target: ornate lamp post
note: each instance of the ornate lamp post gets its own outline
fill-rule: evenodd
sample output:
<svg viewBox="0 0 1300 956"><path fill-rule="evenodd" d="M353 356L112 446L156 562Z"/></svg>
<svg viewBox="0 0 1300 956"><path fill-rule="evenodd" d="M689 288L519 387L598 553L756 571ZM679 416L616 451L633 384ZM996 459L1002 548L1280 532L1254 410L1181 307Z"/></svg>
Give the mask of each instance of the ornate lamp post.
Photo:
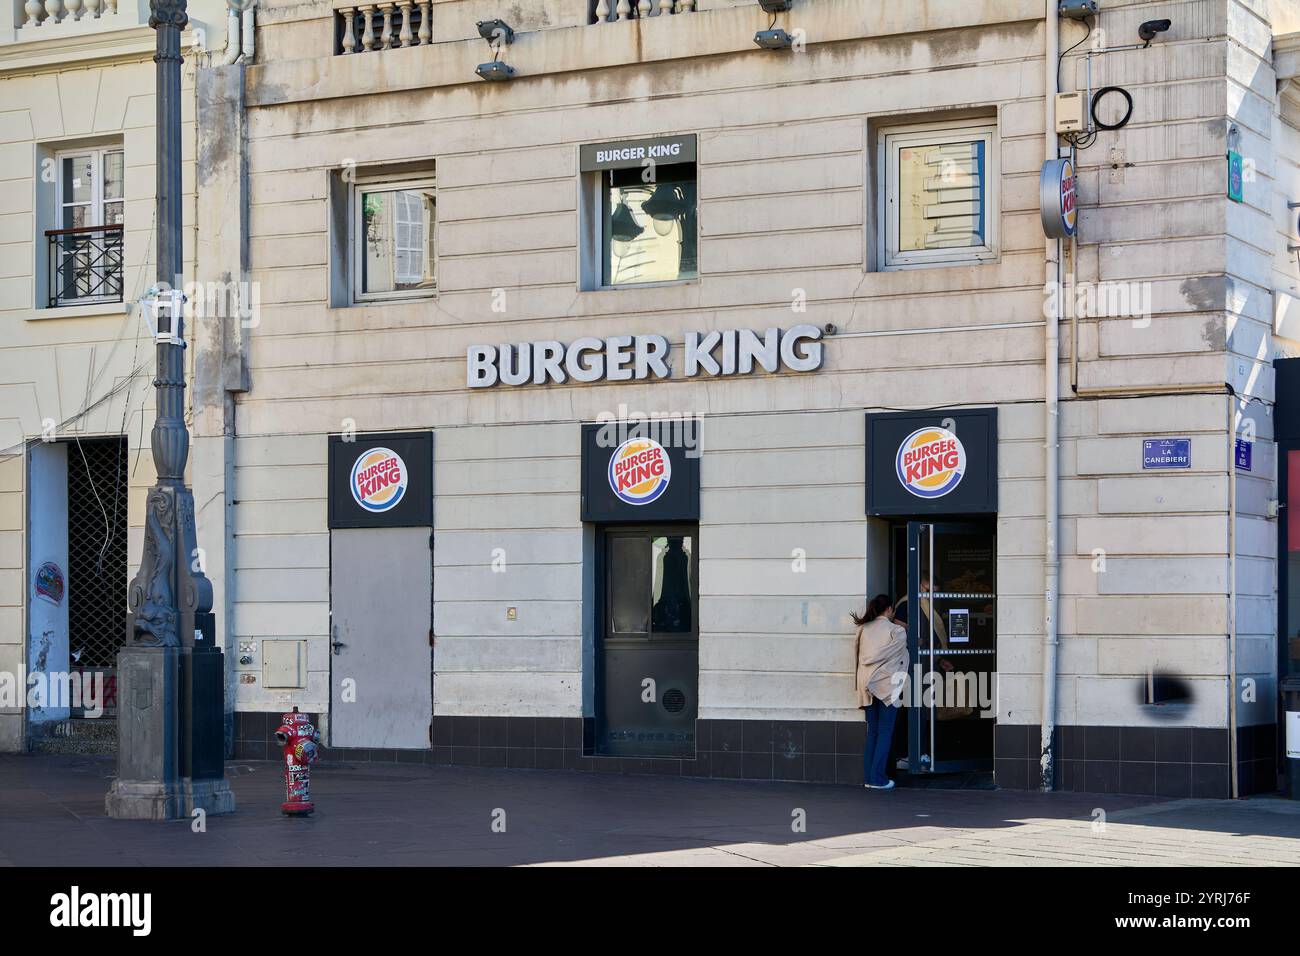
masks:
<svg viewBox="0 0 1300 956"><path fill-rule="evenodd" d="M184 418L184 352L182 276L183 256L181 162L181 31L188 22L185 0L151 0L150 26L156 30L157 122L157 285L153 291L157 341L156 416L150 439L157 478L147 497L144 548L140 570L130 586L127 643L118 654L119 722L118 775L105 800L111 817L134 819L174 819L201 809L208 813L233 812L235 802L224 776L223 655L216 646L211 584L204 574L196 541L193 495L183 482L190 441Z"/></svg>

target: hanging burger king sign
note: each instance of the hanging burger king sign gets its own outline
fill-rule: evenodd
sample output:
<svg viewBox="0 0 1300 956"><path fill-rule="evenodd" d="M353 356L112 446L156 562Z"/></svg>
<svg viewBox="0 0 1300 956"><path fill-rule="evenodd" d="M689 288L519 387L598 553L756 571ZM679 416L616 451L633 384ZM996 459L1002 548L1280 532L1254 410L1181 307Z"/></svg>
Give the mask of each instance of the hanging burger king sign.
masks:
<svg viewBox="0 0 1300 956"><path fill-rule="evenodd" d="M360 454L352 467L350 479L350 488L354 501L362 508L369 512L380 513L392 510L402 499L409 483L407 468L403 460L396 452L384 447L374 447Z"/></svg>
<svg viewBox="0 0 1300 956"><path fill-rule="evenodd" d="M914 496L929 499L940 498L954 490L961 482L966 470L966 454L962 443L953 432L939 426L930 426L915 430L903 440L896 453L896 470L899 481Z"/></svg>
<svg viewBox="0 0 1300 956"><path fill-rule="evenodd" d="M1045 235L1049 238L1070 238L1076 234L1078 222L1076 171L1070 158L1047 160L1040 171L1040 216Z"/></svg>
<svg viewBox="0 0 1300 956"><path fill-rule="evenodd" d="M658 442L648 438L630 438L619 445L610 458L608 468L608 480L611 489L620 500L631 505L646 505L658 499L668 488L671 478L671 466L668 453Z"/></svg>

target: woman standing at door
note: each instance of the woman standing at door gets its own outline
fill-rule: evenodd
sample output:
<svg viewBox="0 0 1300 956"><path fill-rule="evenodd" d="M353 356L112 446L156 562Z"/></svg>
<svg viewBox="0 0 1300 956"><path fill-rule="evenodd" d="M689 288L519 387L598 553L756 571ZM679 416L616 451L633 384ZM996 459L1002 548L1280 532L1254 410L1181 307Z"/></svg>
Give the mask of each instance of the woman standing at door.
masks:
<svg viewBox="0 0 1300 956"><path fill-rule="evenodd" d="M864 785L871 789L892 789L895 783L885 775L893 734L909 662L905 628L893 623L894 611L891 597L881 594L872 599L862 615L851 615L858 628L856 638L856 673L855 684L858 706L864 708L868 728L864 750Z"/></svg>

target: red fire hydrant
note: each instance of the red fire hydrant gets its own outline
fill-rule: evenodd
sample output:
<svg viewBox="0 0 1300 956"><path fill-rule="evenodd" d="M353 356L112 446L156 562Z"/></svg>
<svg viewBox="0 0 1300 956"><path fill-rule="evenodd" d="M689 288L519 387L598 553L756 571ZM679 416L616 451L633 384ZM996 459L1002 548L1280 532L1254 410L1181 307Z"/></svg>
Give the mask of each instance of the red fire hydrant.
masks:
<svg viewBox="0 0 1300 956"><path fill-rule="evenodd" d="M300 713L296 705L291 712L282 714L282 724L274 733L276 741L283 749L285 766L286 800L280 807L284 814L294 816L307 816L315 810L310 798L310 765L318 759L320 734L308 720L308 715Z"/></svg>

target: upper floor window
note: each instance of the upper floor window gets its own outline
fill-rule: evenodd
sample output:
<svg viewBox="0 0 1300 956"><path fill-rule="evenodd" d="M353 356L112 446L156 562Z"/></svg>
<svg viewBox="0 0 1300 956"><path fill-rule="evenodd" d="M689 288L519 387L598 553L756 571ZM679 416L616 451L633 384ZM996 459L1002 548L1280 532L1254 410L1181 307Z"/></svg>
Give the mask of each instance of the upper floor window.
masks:
<svg viewBox="0 0 1300 956"><path fill-rule="evenodd" d="M54 156L57 173L57 228L46 231L50 269L49 306L118 301L122 299L124 204L124 152L119 146L99 149L82 149L58 153Z"/></svg>
<svg viewBox="0 0 1300 956"><path fill-rule="evenodd" d="M415 180L359 182L353 189L353 295L355 302L423 295L436 291L435 248L436 206L435 180L431 178Z"/></svg>
<svg viewBox="0 0 1300 956"><path fill-rule="evenodd" d="M603 173L602 208L602 284L607 287L691 279L698 277L697 200L696 165L689 162L656 166L647 182L647 169L637 168L610 169Z"/></svg>
<svg viewBox="0 0 1300 956"><path fill-rule="evenodd" d="M996 129L992 124L959 123L906 128L883 133L880 140L880 206L884 224L880 232L879 262L886 269L933 265L973 263L997 258L996 236L998 219Z"/></svg>

